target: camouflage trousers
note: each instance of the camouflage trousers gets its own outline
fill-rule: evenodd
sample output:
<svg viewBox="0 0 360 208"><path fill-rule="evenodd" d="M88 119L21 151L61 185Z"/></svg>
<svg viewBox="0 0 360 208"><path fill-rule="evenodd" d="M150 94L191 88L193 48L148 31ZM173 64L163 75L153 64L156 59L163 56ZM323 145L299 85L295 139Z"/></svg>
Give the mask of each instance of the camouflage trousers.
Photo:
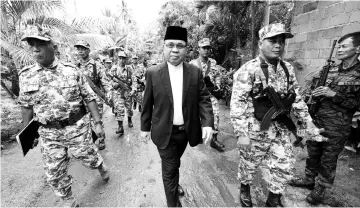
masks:
<svg viewBox="0 0 360 208"><path fill-rule="evenodd" d="M290 139L290 133L287 129L277 130L274 128L270 128L270 130L265 132L249 132L251 144L251 151L245 151L239 148L240 156L238 178L242 184L251 184L261 162L266 161L266 167L264 173L263 171L265 181L267 182L269 191L276 193L283 193L287 183L293 176L293 165L295 161L293 153L293 148Z"/></svg>
<svg viewBox="0 0 360 208"><path fill-rule="evenodd" d="M336 139L331 138L326 142L318 142L307 140L307 144L308 156L306 160L305 175L311 178L316 178L316 182L328 188L332 188L335 179L337 164L338 157L344 148L345 143L347 138L345 135L344 137L340 137Z"/></svg>
<svg viewBox="0 0 360 208"><path fill-rule="evenodd" d="M143 92L142 91L140 92L135 92L134 97L133 95L134 102L136 102L140 105L142 105L143 101Z"/></svg>
<svg viewBox="0 0 360 208"><path fill-rule="evenodd" d="M219 123L220 119L219 116L220 112L219 107L219 103L217 99L213 96L210 97L212 104L213 111L214 117L214 129L213 134L218 134L219 132Z"/></svg>
<svg viewBox="0 0 360 208"><path fill-rule="evenodd" d="M92 140L90 126L90 116L88 113L84 118L80 120L74 125L68 126L62 129L47 128L41 127L39 129L40 140L43 164L47 178L47 181L54 191L55 195L62 197L67 197L71 195L72 176L68 174L68 168L71 156L82 163L86 167L92 169L97 169L102 164L103 160Z"/></svg>
<svg viewBox="0 0 360 208"><path fill-rule="evenodd" d="M114 93L112 97L114 105L114 109L115 119L118 121L122 121L124 120L125 112L125 108L128 117L132 117L133 116L133 112L132 108L133 98L129 96L126 96L124 100L124 97L120 94Z"/></svg>

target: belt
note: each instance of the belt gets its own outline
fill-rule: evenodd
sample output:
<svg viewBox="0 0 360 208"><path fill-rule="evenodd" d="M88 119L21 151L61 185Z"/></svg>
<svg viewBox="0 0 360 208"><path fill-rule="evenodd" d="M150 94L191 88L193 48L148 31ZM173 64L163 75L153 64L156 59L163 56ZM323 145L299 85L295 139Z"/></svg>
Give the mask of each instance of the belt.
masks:
<svg viewBox="0 0 360 208"><path fill-rule="evenodd" d="M183 125L173 125L173 130L185 131L183 130L185 130L185 126Z"/></svg>
<svg viewBox="0 0 360 208"><path fill-rule="evenodd" d="M43 127L48 128L54 128L59 129L64 128L67 126L75 124L78 121L85 115L86 115L86 109L84 105L83 105L78 112L74 113L75 114L71 113L68 119L57 121L53 121L49 122L48 121L46 125L43 125Z"/></svg>

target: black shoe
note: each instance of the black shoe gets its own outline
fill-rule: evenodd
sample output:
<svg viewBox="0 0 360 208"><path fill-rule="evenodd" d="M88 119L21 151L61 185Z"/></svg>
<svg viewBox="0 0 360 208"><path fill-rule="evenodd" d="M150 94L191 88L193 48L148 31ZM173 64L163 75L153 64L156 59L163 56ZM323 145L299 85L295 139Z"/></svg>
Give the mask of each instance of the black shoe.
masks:
<svg viewBox="0 0 360 208"><path fill-rule="evenodd" d="M313 190L315 185L315 180L314 178L305 176L306 177L293 178L295 179L290 180L289 184L290 186L299 187L307 188L308 189Z"/></svg>
<svg viewBox="0 0 360 208"><path fill-rule="evenodd" d="M185 193L181 185L179 183L178 188L178 192L179 196L184 196L185 194Z"/></svg>
<svg viewBox="0 0 360 208"><path fill-rule="evenodd" d="M319 203L323 202L324 198L325 191L325 187L319 184L316 184L313 191L306 197L306 199L310 204L315 205L319 204Z"/></svg>
<svg viewBox="0 0 360 208"><path fill-rule="evenodd" d="M100 150L104 150L106 146L105 143L105 138L103 138L99 140L98 150L99 149Z"/></svg>
<svg viewBox="0 0 360 208"><path fill-rule="evenodd" d="M128 117L128 127L131 128L133 127L132 118L130 117Z"/></svg>
<svg viewBox="0 0 360 208"><path fill-rule="evenodd" d="M239 200L241 204L242 207L251 207L253 206L250 192L250 186L248 183L247 185L241 184L240 191L240 196Z"/></svg>
<svg viewBox="0 0 360 208"><path fill-rule="evenodd" d="M284 207L281 201L281 194L276 194L270 191L268 197L267 201L266 202L266 207Z"/></svg>
<svg viewBox="0 0 360 208"><path fill-rule="evenodd" d="M213 137L211 140L210 145L211 147L216 149L221 152L224 152L225 148L225 146L218 141L217 140L216 136L214 134Z"/></svg>
<svg viewBox="0 0 360 208"><path fill-rule="evenodd" d="M124 134L124 130L123 126L119 126L116 132L116 134L124 135L122 134Z"/></svg>

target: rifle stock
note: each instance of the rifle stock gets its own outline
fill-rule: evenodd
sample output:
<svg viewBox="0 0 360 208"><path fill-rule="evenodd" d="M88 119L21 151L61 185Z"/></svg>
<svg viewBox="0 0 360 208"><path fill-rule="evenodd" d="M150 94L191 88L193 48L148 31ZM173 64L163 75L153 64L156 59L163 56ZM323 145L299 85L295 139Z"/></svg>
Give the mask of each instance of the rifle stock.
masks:
<svg viewBox="0 0 360 208"><path fill-rule="evenodd" d="M313 90L321 86L325 86L329 71L331 67L332 61L331 59L332 57L333 52L337 42L337 40L334 40L332 46L330 54L328 60L327 58L327 62L321 71L320 74L319 80L317 81L315 85L312 89ZM311 95L307 103L308 105L310 115L313 117L318 110L319 105L319 101L314 101Z"/></svg>

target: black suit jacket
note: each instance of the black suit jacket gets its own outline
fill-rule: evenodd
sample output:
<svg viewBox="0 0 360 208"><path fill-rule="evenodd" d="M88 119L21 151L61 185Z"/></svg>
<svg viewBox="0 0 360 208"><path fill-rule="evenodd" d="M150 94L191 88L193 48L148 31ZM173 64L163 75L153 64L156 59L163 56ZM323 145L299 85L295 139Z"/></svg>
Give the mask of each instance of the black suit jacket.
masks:
<svg viewBox="0 0 360 208"><path fill-rule="evenodd" d="M146 70L146 84L141 115L141 131L151 131L151 139L158 148L162 149L166 148L169 142L172 131L174 111L172 90L170 80L167 62L152 67ZM205 127L213 127L214 119L212 106L210 98L210 94L204 83L201 70L197 67L184 62L183 65L183 91L182 106L185 129L186 136L189 142L190 146L195 146L202 142L202 136L201 125Z"/></svg>

